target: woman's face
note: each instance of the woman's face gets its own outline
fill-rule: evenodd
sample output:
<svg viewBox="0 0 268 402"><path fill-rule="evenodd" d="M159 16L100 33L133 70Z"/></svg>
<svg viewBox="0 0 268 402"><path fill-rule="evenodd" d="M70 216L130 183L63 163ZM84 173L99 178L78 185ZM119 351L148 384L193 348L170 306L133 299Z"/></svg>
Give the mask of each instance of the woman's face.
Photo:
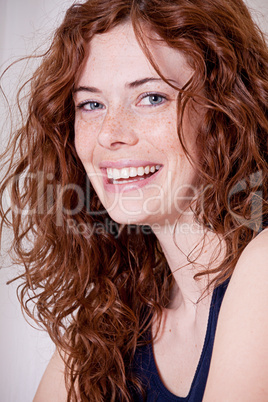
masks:
<svg viewBox="0 0 268 402"><path fill-rule="evenodd" d="M174 223L178 216L183 220L189 220L189 212L183 212L195 194L196 173L183 152L177 133L177 121L176 100L179 93L163 81L152 67L137 42L131 24L127 23L115 28L107 33L95 36L90 44L89 54L81 73L76 81L74 99L76 108L75 127L75 147L89 178L103 205L114 220L120 223L155 224ZM183 54L160 42L149 45L154 58L164 76L172 83L182 88L193 74ZM197 126L200 118L196 108L188 108L184 116L183 127L187 147L193 157L196 155L195 142Z"/></svg>

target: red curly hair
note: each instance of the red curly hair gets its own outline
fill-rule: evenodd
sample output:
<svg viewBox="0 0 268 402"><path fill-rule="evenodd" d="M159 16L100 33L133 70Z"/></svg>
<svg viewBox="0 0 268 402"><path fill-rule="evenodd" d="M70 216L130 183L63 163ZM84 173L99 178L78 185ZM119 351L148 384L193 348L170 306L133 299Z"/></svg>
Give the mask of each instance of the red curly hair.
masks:
<svg viewBox="0 0 268 402"><path fill-rule="evenodd" d="M66 360L66 381L69 401L105 401L130 400L127 383L140 388L139 380L128 370L137 346L143 342L143 335L150 327L154 314L161 316L161 308L168 303L172 284L169 268L155 236L148 227L120 226L109 217L90 184L74 146L74 110L73 93L75 79L85 60L87 47L94 35L103 33L128 20L132 22L138 40L148 58L160 75L151 55L149 43L143 32L144 24L168 45L183 52L195 73L193 77L180 92L178 99L178 122L181 121L187 103L194 95L206 110L197 134L197 142L200 158L195 162L200 173L200 187L204 189L194 206L195 218L200 224L224 238L226 246L225 260L215 270L215 287L231 275L241 252L260 229L267 212L268 52L264 37L253 21L242 0L89 0L70 7L39 67L32 77L26 119L13 136L9 148L11 163L0 187L2 224L10 225L14 232L13 248L18 262L24 264L23 283L19 289L20 301L27 313L46 329ZM7 211L3 205L4 193L10 186L12 205ZM186 153L184 137L178 125L178 135ZM86 194L81 205L78 188ZM202 87L205 96L196 97ZM70 219L76 226L70 230Z"/></svg>

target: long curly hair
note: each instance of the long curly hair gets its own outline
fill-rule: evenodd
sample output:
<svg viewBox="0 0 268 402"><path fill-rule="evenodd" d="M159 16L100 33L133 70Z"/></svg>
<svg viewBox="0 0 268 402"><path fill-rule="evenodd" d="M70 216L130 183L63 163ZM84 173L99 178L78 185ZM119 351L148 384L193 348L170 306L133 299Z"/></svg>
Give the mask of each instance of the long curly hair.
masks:
<svg viewBox="0 0 268 402"><path fill-rule="evenodd" d="M74 146L74 104L73 99L74 81L86 58L88 45L94 35L104 33L127 20L132 22L138 40L147 57L158 72L162 76L150 52L149 39L145 36L143 26L147 27L171 47L184 53L195 74L180 92L178 99L178 135L186 153L188 153L180 122L188 102L193 98L204 107L205 113L197 134L199 158L192 162L198 167L201 192L193 206L196 222L224 238L225 260L213 270L215 287L230 276L243 249L262 227L263 221L267 215L268 56L265 38L253 21L242 0L89 0L70 7L39 67L32 77L27 111L23 124L13 135L9 148L9 165L0 187L2 223L12 227L14 234L13 248L17 262L24 264L23 282L18 291L20 301L26 312L47 330L66 361L66 381L69 401L106 401L131 400L127 384L141 388L139 381L129 370L136 348L142 343L156 313L161 318L161 308L168 303L173 282L169 268L155 236L149 227L120 226L109 217L91 186ZM11 206L5 209L3 199L7 188L10 192ZM197 275L205 275L211 271L205 270Z"/></svg>

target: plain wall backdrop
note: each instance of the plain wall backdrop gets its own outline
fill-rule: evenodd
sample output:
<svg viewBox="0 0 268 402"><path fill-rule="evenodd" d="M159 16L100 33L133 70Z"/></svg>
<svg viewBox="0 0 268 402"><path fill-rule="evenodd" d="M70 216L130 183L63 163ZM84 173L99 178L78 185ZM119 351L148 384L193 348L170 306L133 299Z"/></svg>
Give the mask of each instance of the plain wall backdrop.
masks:
<svg viewBox="0 0 268 402"><path fill-rule="evenodd" d="M0 402L28 402L32 401L34 394L46 366L54 350L54 346L45 333L32 328L23 317L16 296L17 282L7 286L6 282L17 274L19 267L12 267L4 249L0 258L0 389ZM73 2L72 0L0 0L0 75L5 67L18 58L30 54L38 47L45 48L53 30L63 18L64 12ZM248 0L247 3L262 29L268 33L268 0ZM8 72L3 82L5 91L12 95L23 81L21 75L29 73L28 69L22 72L20 64ZM1 148L5 142L5 138L8 134L8 130L4 129L8 124L3 100L1 97L0 106ZM9 244L10 235L6 230L4 241Z"/></svg>

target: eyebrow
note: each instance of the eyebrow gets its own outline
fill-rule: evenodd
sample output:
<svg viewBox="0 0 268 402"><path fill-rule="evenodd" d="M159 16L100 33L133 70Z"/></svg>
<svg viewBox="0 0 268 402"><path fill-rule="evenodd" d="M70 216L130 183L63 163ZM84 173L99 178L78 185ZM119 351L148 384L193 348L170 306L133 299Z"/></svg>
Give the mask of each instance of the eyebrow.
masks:
<svg viewBox="0 0 268 402"><path fill-rule="evenodd" d="M147 78L145 78L133 81L134 82L127 83L124 85L128 88L133 89L131 88L136 88L145 84L149 82L157 82L161 81L164 82L161 78L157 78L149 77ZM102 91L95 87L87 86L80 86L76 88L75 88L73 92L73 93L82 92L99 93L103 92ZM175 80L169 79L167 81L177 84Z"/></svg>
<svg viewBox="0 0 268 402"><path fill-rule="evenodd" d="M78 86L80 87L75 88L73 92L74 93L81 92L85 91L83 92L97 93L101 93L101 92L98 88L94 87L82 86Z"/></svg>
<svg viewBox="0 0 268 402"><path fill-rule="evenodd" d="M143 85L149 82L153 82L158 81L156 82L162 81L162 82L164 81L160 78L155 78L151 77L153 78L145 78L138 80L132 81L134 82L128 83L127 82L126 87L131 88L135 88Z"/></svg>

